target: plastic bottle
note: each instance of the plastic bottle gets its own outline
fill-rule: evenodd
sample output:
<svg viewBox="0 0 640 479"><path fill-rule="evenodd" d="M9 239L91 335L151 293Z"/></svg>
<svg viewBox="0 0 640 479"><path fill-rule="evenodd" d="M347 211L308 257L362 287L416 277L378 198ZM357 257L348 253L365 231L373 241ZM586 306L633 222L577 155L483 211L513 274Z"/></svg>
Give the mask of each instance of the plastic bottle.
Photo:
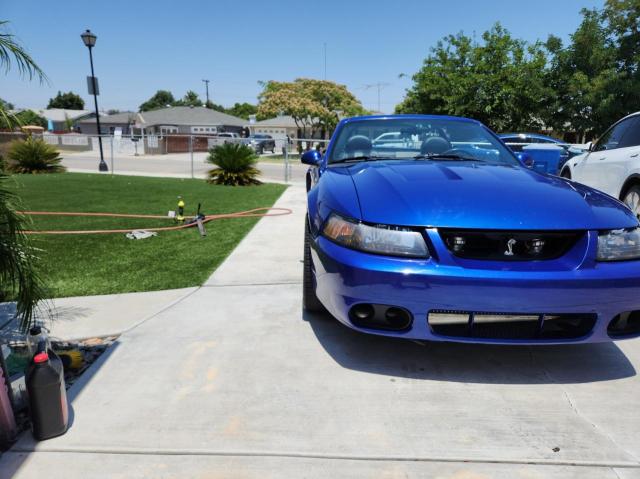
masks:
<svg viewBox="0 0 640 479"><path fill-rule="evenodd" d="M26 387L29 400L29 410L33 435L36 440L43 440L64 434L68 426L68 408L62 361L51 349L46 349L46 340L41 340L38 345L38 349L27 369L26 376Z"/></svg>
<svg viewBox="0 0 640 479"><path fill-rule="evenodd" d="M50 347L49 339L46 333L41 326L36 325L31 328L27 337L27 344L30 357L33 357L36 353L38 349L39 343L44 340L45 342L45 347L44 351L48 350Z"/></svg>

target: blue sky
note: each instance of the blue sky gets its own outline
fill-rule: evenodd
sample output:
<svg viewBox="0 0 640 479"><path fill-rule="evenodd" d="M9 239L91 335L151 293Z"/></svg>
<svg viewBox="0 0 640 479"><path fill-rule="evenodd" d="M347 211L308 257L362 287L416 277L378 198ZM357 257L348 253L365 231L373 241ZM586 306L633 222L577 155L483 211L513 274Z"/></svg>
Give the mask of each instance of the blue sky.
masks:
<svg viewBox="0 0 640 479"><path fill-rule="evenodd" d="M86 79L89 71L88 52L78 35L88 27L98 35L94 59L101 90L100 108L135 109L158 89L169 89L178 97L191 88L204 97L204 77L210 80L211 101L228 106L236 102L255 102L260 89L257 81L276 80L287 81L300 77L324 78L323 43L327 50L327 79L344 84L370 109L377 109L377 90L364 86L380 82L389 84L381 90L381 110L391 112L411 82L410 78L397 78L400 73L414 74L430 49L443 36L461 31L480 34L498 20L516 36L529 41L544 39L551 33L567 39L579 24L581 7L602 7L603 0L482 0L421 0L371 1L352 0L300 1L183 1L146 0L101 2L69 0L62 2L24 1L3 3L0 18L11 21L10 28L49 76L51 85L22 80L15 71L0 77L0 97L20 107L44 107L57 90L78 92L87 102Z"/></svg>

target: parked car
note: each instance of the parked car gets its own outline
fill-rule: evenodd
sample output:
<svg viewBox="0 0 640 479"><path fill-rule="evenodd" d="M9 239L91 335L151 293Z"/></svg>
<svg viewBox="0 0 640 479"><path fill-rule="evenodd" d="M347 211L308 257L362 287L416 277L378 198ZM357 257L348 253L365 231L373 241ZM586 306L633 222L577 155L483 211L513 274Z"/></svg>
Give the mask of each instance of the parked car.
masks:
<svg viewBox="0 0 640 479"><path fill-rule="evenodd" d="M555 145L560 147L563 151L560 158L559 167L561 169L568 159L583 153L582 149L573 146L561 140L549 136L533 133L505 133L497 135L515 152L522 152L524 147L528 145L544 144L545 145Z"/></svg>
<svg viewBox="0 0 640 479"><path fill-rule="evenodd" d="M596 142L588 145L588 152L571 159L561 171L561 176L595 188L623 201L633 212L640 219L640 111L622 119L609 128Z"/></svg>
<svg viewBox="0 0 640 479"><path fill-rule="evenodd" d="M275 141L270 135L262 134L255 134L241 140L243 143L253 148L258 154L262 154L266 151L271 151L271 153L275 153L275 147L276 149Z"/></svg>
<svg viewBox="0 0 640 479"><path fill-rule="evenodd" d="M224 144L231 143L237 143L241 142L241 138L239 134L234 132L220 132L213 137L207 138L208 143L208 147L210 148Z"/></svg>
<svg viewBox="0 0 640 479"><path fill-rule="evenodd" d="M596 342L640 335L640 223L623 204L603 193L556 176L540 173L525 167L494 133L477 121L453 117L418 115L354 117L339 122L324 156L313 150L302 155L302 162L311 166L307 173L307 211L304 246L303 307L310 312L326 310L345 325L360 332L421 340L529 344ZM386 132L404 131L422 140L419 145L374 146L374 140Z"/></svg>

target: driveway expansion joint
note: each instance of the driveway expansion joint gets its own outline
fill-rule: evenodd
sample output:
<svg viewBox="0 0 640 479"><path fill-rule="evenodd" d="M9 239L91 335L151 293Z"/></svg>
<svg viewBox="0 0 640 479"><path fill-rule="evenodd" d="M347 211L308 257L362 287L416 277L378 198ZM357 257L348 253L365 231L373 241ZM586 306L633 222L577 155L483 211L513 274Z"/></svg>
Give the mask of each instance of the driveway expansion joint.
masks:
<svg viewBox="0 0 640 479"><path fill-rule="evenodd" d="M350 455L323 453L248 451L223 451L188 449L145 449L123 448L84 448L64 447L41 449L14 447L5 454L42 453L67 453L117 455L166 456L238 457L259 458L314 459L355 461L394 462L454 463L488 464L534 465L539 466L567 466L630 469L640 469L640 462L634 461L598 461L576 460L530 459L469 458L461 457L397 456L365 455Z"/></svg>

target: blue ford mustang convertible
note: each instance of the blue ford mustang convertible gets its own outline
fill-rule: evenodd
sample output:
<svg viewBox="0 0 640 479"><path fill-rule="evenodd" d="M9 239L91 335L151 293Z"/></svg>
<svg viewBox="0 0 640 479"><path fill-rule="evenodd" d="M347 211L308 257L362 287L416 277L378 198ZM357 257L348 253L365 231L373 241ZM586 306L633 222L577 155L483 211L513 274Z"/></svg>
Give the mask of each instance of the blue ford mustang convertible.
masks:
<svg viewBox="0 0 640 479"><path fill-rule="evenodd" d="M312 166L307 173L308 209L305 231L303 308L310 311L327 310L341 322L357 331L414 339L446 341L535 344L593 342L640 336L640 230L637 218L621 203L605 194L573 182L527 169L493 132L475 120L441 116L406 115L358 117L341 121L323 157L315 149L304 154L301 161Z"/></svg>

